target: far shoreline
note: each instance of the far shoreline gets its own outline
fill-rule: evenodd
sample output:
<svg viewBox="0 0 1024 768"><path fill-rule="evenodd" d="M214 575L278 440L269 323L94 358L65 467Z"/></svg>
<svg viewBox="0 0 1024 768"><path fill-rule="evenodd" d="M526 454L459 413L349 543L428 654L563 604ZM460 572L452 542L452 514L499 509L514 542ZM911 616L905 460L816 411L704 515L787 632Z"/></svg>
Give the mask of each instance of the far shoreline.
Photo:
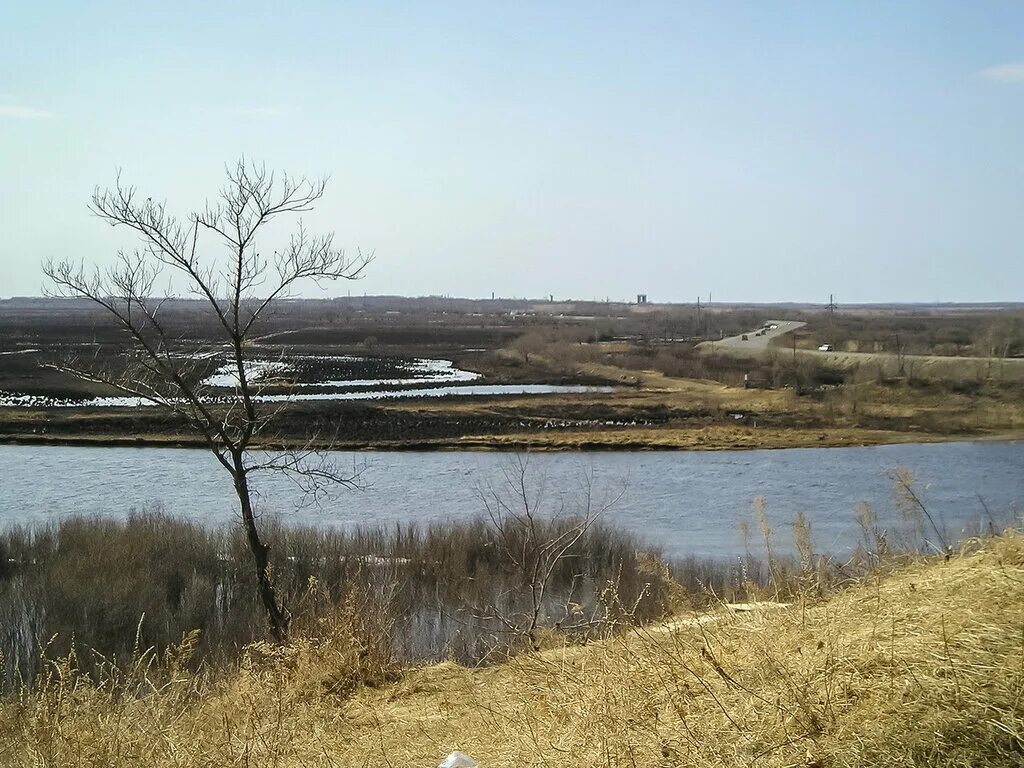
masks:
<svg viewBox="0 0 1024 768"><path fill-rule="evenodd" d="M987 434L951 434L945 435L843 428L830 430L756 430L759 434L736 435L733 429L717 436L714 429L676 430L651 430L645 435L630 436L627 432L566 433L538 436L517 434L488 436L467 436L429 440L385 441L347 441L303 447L340 452L504 452L525 451L542 453L633 452L706 452L869 447L892 445L998 442L1015 442L1024 440L1024 431ZM209 449L203 441L188 436L165 434L134 436L106 434L61 435L14 434L0 436L0 445L29 446ZM277 450L296 449L296 443L254 444L253 450Z"/></svg>

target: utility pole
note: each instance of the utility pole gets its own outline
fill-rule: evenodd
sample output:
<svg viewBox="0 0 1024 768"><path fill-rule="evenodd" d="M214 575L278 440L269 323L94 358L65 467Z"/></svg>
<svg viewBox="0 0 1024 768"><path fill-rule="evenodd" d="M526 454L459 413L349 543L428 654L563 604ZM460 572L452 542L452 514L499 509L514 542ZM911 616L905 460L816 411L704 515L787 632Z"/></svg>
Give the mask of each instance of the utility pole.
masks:
<svg viewBox="0 0 1024 768"><path fill-rule="evenodd" d="M698 295L697 300L697 316L696 335L700 336L701 332L701 307L700 298Z"/></svg>
<svg viewBox="0 0 1024 768"><path fill-rule="evenodd" d="M829 313L829 324L830 342L835 348L834 316L834 313L837 307L834 301L834 296L830 293L829 298L829 302L826 308Z"/></svg>

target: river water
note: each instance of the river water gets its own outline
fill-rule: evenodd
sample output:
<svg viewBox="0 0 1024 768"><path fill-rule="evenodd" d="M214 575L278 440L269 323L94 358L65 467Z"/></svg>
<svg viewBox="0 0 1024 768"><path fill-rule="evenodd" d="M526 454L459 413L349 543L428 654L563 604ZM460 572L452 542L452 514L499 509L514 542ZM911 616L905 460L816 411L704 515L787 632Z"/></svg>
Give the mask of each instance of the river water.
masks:
<svg viewBox="0 0 1024 768"><path fill-rule="evenodd" d="M861 502L869 503L883 526L895 531L901 520L890 475L898 466L914 473L922 502L951 536L1017 521L1024 504L1024 442L969 442L869 447L706 452L602 452L530 454L527 458L527 476L531 494L542 490L541 512L578 505L589 482L595 504L622 495L603 517L609 523L635 533L671 556L732 556L742 552L741 521L753 521L753 499L763 496L781 544L788 539L787 526L799 509L811 520L816 549L840 553L855 545L860 534L854 515ZM134 510L161 508L168 513L218 524L236 519L231 483L212 455L197 449L0 445L0 525L45 523L71 514L123 516ZM400 522L430 523L468 519L484 513L480 489L499 488L514 456L500 453L452 452L337 453L340 466L360 468L362 490L340 492L314 504L287 477L271 474L258 479L260 510L296 523L320 526L391 525Z"/></svg>

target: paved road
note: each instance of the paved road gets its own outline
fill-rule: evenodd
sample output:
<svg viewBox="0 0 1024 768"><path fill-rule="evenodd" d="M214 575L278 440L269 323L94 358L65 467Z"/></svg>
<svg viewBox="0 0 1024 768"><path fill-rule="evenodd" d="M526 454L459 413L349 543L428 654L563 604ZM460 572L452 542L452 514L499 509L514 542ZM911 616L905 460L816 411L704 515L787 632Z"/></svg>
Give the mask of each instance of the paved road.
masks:
<svg viewBox="0 0 1024 768"><path fill-rule="evenodd" d="M1024 358L992 359L926 355L903 355L903 371L899 370L899 357L890 353L852 352L825 352L814 349L799 349L798 354L802 357L814 357L831 366L848 368L867 363L877 364L890 375L906 375L913 373L929 378L954 380L995 378L1001 380L1024 381ZM768 320L765 324L778 326L756 337L757 328L749 331L745 340L739 335L702 343L701 347L704 352L715 352L738 356L761 357L772 351L782 353L788 349L785 344L768 347L771 340L802 327L805 323L796 321Z"/></svg>
<svg viewBox="0 0 1024 768"><path fill-rule="evenodd" d="M762 353L768 350L769 342L773 339L804 326L805 322L778 320L767 320L764 324L776 326L776 328L767 330L760 336L756 335L760 328L752 329L745 334L729 337L716 341L702 343L702 348L708 351L738 351L756 353Z"/></svg>

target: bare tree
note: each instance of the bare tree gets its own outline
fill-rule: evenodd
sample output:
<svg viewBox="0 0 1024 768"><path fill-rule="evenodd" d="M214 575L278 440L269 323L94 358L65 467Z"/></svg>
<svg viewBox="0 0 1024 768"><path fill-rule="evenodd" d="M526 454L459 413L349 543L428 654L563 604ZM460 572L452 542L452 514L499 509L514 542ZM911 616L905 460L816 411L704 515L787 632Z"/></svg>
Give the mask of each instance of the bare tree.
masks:
<svg viewBox="0 0 1024 768"><path fill-rule="evenodd" d="M561 494L551 503L546 496L544 482L533 483L531 479L528 455L519 454L502 469L502 484L480 488L478 493L496 533L501 553L523 580L529 599L525 613L520 615L505 615L496 609L492 612L512 632L528 638L534 650L539 650L539 631L543 622L548 588L557 569L572 553L603 514L620 500L625 492L624 488L609 498L596 499L592 475L584 476L578 493ZM572 620L574 611L571 602L566 600L564 619ZM583 621L588 624L596 623L593 619Z"/></svg>
<svg viewBox="0 0 1024 768"><path fill-rule="evenodd" d="M529 364L531 355L540 355L546 350L552 341L552 335L549 329L541 327L531 327L512 342L511 347L521 355L525 364Z"/></svg>
<svg viewBox="0 0 1024 768"><path fill-rule="evenodd" d="M254 329L276 302L291 295L306 281L352 280L360 276L373 254L348 255L333 244L333 234L310 236L300 222L284 247L267 257L260 251L260 237L276 219L309 211L323 195L327 181L276 175L242 159L226 170L226 182L215 201L182 219L170 214L164 205L117 180L112 189L95 189L89 209L113 227L122 227L137 235L140 245L130 252L120 251L112 268L103 269L72 260L50 261L43 266L54 294L88 299L106 310L126 332L131 344L126 359L115 366L72 360L65 369L176 413L199 436L231 477L238 500L241 520L255 564L259 597L267 613L273 637L282 642L287 638L291 615L274 588L268 548L261 535L249 480L257 470L275 470L288 473L311 492L324 483L354 484L355 475L338 472L327 460L313 461L312 441L305 448L261 456L254 452L269 441L271 427L283 406L267 402L261 395L262 385L247 356ZM173 336L164 311L170 289L157 297L157 283L165 273L183 282L189 293L203 300L213 314L220 344L216 354L223 354L235 380L232 395L215 394L196 372L210 363Z"/></svg>
<svg viewBox="0 0 1024 768"><path fill-rule="evenodd" d="M1005 360L1010 356L1010 351L1018 336L1018 323L1015 317L1000 317L984 325L977 331L973 345L977 353L988 359L983 378L993 378L993 370L998 363L996 378L1001 378Z"/></svg>

